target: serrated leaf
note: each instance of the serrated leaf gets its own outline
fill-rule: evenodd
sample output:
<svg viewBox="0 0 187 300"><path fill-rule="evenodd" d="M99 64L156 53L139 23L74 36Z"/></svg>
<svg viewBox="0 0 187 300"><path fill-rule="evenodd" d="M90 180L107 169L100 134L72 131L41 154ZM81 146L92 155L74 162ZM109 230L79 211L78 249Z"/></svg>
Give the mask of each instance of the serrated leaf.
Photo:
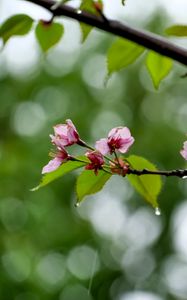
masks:
<svg viewBox="0 0 187 300"><path fill-rule="evenodd" d="M62 24L56 23L55 22L49 23L42 21L40 21L36 27L35 31L36 37L41 48L43 52L45 52L47 51L59 42L64 32L64 28Z"/></svg>
<svg viewBox="0 0 187 300"><path fill-rule="evenodd" d="M96 174L91 170L84 170L79 176L77 180L76 189L77 196L78 202L81 202L85 196L97 193L98 192L103 188L104 184L108 181L111 176L111 174L109 174L101 170L98 173L98 175L94 175Z"/></svg>
<svg viewBox="0 0 187 300"><path fill-rule="evenodd" d="M131 184L145 199L147 201L155 208L158 207L157 199L162 187L161 175L143 175L139 176L130 174L131 175L127 175L127 177ZM155 166L150 162L144 158L139 156L132 155L130 156L129 156L127 160L129 163L131 168L138 170L146 169L154 171L157 170Z"/></svg>
<svg viewBox="0 0 187 300"><path fill-rule="evenodd" d="M174 25L170 27L165 30L165 33L168 35L176 36L181 37L187 36L187 25Z"/></svg>
<svg viewBox="0 0 187 300"><path fill-rule="evenodd" d="M39 185L36 187L31 190L34 191L35 191L42 187L47 185L57 179L75 170L84 166L85 166L85 164L84 162L74 161L69 161L67 162L62 164L59 168L52 172L48 173L43 176L41 181ZM77 159L84 160L86 163L87 159L85 156L84 156L80 156L82 157L77 157Z"/></svg>
<svg viewBox="0 0 187 300"><path fill-rule="evenodd" d="M155 52L151 51L150 51L147 56L146 62L146 66L152 79L153 83L155 88L158 89L161 81L168 75L172 68L173 63L172 60Z"/></svg>
<svg viewBox="0 0 187 300"><path fill-rule="evenodd" d="M144 52L144 48L130 41L120 38L118 38L112 45L108 52L107 57L108 76L109 75L110 75L114 72L118 71L126 67L131 64Z"/></svg>
<svg viewBox="0 0 187 300"><path fill-rule="evenodd" d="M0 28L0 36L3 40L4 45L12 36L21 36L25 35L29 32L31 28L33 23L33 19L30 17L24 14L19 14L11 17L4 22Z"/></svg>

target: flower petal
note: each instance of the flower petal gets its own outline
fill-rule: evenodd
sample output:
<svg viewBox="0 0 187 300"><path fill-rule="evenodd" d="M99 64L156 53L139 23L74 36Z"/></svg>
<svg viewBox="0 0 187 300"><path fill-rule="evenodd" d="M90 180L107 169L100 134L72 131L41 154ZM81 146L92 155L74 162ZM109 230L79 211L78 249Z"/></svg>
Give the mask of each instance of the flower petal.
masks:
<svg viewBox="0 0 187 300"><path fill-rule="evenodd" d="M67 121L66 119L66 124L59 124L55 126L54 127L55 136L52 136L52 143L56 145L58 147L70 146L71 145L78 142L79 140L79 135L73 123L69 118Z"/></svg>
<svg viewBox="0 0 187 300"><path fill-rule="evenodd" d="M134 142L134 138L132 137L128 138L130 139L123 140L121 145L119 149L117 150L122 153L123 153L123 154L127 152L130 147Z"/></svg>
<svg viewBox="0 0 187 300"><path fill-rule="evenodd" d="M105 138L101 138L103 139L98 140L95 145L96 150L98 150L101 154L105 155L110 152L110 148L109 148L107 139Z"/></svg>
<svg viewBox="0 0 187 300"><path fill-rule="evenodd" d="M79 135L76 129L76 128L73 123L69 118L67 121L66 119L67 129L67 137L69 141L69 143L73 143L71 144L78 142L79 139Z"/></svg>
<svg viewBox="0 0 187 300"><path fill-rule="evenodd" d="M67 135L67 125L63 124L58 124L53 127L54 129L55 135L57 135L62 138L66 137Z"/></svg>
<svg viewBox="0 0 187 300"><path fill-rule="evenodd" d="M187 142L186 140L183 144L183 148L180 152L180 153L186 161L187 159Z"/></svg>
<svg viewBox="0 0 187 300"><path fill-rule="evenodd" d="M85 154L93 164L98 165L100 166L104 164L104 159L102 154L98 151L87 151L89 152L85 152L87 153Z"/></svg>
<svg viewBox="0 0 187 300"><path fill-rule="evenodd" d="M182 155L185 160L187 160L187 151L183 150L181 150L180 153Z"/></svg>
<svg viewBox="0 0 187 300"><path fill-rule="evenodd" d="M53 171L57 169L61 164L63 160L62 158L56 157L54 159L50 160L48 164L47 165L43 167L42 172L42 174L48 173Z"/></svg>
<svg viewBox="0 0 187 300"><path fill-rule="evenodd" d="M120 137L121 138L126 138L124 139L131 137L131 135L130 130L126 127L116 127L112 129L111 129L108 135L109 140L111 138L116 139Z"/></svg>
<svg viewBox="0 0 187 300"><path fill-rule="evenodd" d="M52 144L53 144L59 148L62 148L68 145L69 143L68 139L64 136L64 137L63 139L57 135L56 136L50 135Z"/></svg>

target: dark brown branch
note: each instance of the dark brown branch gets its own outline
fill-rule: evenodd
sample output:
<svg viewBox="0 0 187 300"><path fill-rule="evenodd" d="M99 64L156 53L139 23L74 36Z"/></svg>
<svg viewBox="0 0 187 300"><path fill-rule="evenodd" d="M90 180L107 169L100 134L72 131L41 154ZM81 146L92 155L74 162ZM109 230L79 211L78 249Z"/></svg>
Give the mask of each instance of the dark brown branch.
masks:
<svg viewBox="0 0 187 300"><path fill-rule="evenodd" d="M187 169L181 170L162 171L153 171L145 169L139 170L129 169L128 174L133 174L138 176L145 175L159 175L168 177L173 176L180 177L178 178L183 178L187 177Z"/></svg>
<svg viewBox="0 0 187 300"><path fill-rule="evenodd" d="M132 41L144 47L152 50L160 54L168 57L174 60L179 62L184 65L187 65L187 50L181 47L175 45L164 38L152 33L147 32L142 30L138 30L130 27L117 21L107 19L107 22L100 16L93 15L87 12L83 11L80 13L75 9L71 7L66 5L62 5L58 6L54 11L52 7L56 2L52 0L26 0L26 1L34 3L52 12L56 16L65 16L79 21L84 23L98 28L102 30Z"/></svg>

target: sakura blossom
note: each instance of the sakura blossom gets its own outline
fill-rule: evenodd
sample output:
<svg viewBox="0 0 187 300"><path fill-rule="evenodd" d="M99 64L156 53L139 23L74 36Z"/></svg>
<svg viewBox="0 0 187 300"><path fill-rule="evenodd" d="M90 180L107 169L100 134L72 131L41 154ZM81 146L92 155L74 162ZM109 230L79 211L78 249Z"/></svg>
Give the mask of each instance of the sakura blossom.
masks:
<svg viewBox="0 0 187 300"><path fill-rule="evenodd" d="M94 170L94 172L97 176L98 173L98 170L101 169L102 169L102 165L104 164L104 160L103 156L100 152L96 151L89 151L84 154L88 157L87 158L92 162L87 165L86 165L85 169L88 170Z"/></svg>
<svg viewBox="0 0 187 300"><path fill-rule="evenodd" d="M127 152L132 144L134 143L134 137L131 136L131 134L130 130L126 127L115 127L109 132L108 137L109 138L103 138L97 141L95 145L95 148L104 155L108 154L109 153L111 154L116 150L123 154Z"/></svg>
<svg viewBox="0 0 187 300"><path fill-rule="evenodd" d="M70 157L66 150L64 148L60 148L62 149L55 154L51 153L53 154L50 155L55 157L51 160L49 162L46 166L44 166L42 170L42 174L49 173L56 170L61 164L67 161Z"/></svg>
<svg viewBox="0 0 187 300"><path fill-rule="evenodd" d="M183 148L180 152L180 153L186 161L187 159L187 142L186 140L183 144Z"/></svg>
<svg viewBox="0 0 187 300"><path fill-rule="evenodd" d="M129 164L124 161L124 160L120 158L119 157L117 161L116 159L115 162L116 163L110 162L111 171L113 174L117 174L122 176L125 177L129 170Z"/></svg>
<svg viewBox="0 0 187 300"><path fill-rule="evenodd" d="M62 148L68 146L72 145L78 142L79 142L79 135L73 123L69 118L67 121L66 119L66 124L59 124L55 126L54 127L54 131L55 135L50 135L52 143L58 147Z"/></svg>

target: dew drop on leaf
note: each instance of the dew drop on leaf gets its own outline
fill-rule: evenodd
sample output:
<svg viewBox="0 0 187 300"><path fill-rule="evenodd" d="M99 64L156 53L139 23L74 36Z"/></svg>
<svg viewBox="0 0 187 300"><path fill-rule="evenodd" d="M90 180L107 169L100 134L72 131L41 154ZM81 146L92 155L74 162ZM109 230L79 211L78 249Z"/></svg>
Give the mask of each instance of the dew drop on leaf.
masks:
<svg viewBox="0 0 187 300"><path fill-rule="evenodd" d="M155 210L155 215L160 216L161 215L161 211L159 207L156 207Z"/></svg>

